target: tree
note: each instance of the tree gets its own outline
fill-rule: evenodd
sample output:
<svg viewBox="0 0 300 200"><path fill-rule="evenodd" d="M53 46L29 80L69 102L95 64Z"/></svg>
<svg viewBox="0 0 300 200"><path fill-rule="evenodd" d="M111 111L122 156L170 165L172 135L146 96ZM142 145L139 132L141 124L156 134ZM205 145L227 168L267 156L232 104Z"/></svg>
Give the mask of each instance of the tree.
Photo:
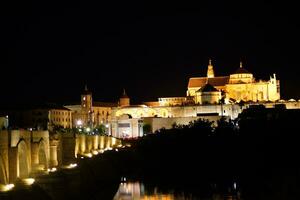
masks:
<svg viewBox="0 0 300 200"><path fill-rule="evenodd" d="M146 134L150 134L151 132L152 127L151 126L150 124L144 124L143 127L143 133Z"/></svg>
<svg viewBox="0 0 300 200"><path fill-rule="evenodd" d="M99 124L101 125L96 126L94 130L95 133L98 134L102 135L106 134L106 128L103 124Z"/></svg>

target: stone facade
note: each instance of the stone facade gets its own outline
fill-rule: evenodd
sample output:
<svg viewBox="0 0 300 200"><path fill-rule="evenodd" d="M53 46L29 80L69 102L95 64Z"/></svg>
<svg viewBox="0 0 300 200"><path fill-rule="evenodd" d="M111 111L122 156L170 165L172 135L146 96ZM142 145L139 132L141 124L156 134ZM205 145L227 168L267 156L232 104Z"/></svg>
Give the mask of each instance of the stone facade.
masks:
<svg viewBox="0 0 300 200"><path fill-rule="evenodd" d="M77 104L73 105L66 105L65 107L71 110L72 114L72 126L75 127L96 127L102 124L107 125L111 120L111 116L112 108L117 106L117 104L116 103L112 103L100 102L93 101L92 94L92 92L88 91L87 86L81 96L81 102Z"/></svg>
<svg viewBox="0 0 300 200"><path fill-rule="evenodd" d="M228 102L232 101L236 102L243 101L251 101L255 102L260 101L276 101L280 99L280 82L276 79L276 75L274 73L268 81L258 80L258 81L254 78L253 74L249 72L243 68L242 63L240 63L240 68L235 72L229 76L225 76L215 77L213 71L211 61L208 66L208 70L207 77L196 77L190 78L187 92L187 96L191 96L196 98L197 95L196 92L208 83L210 84L220 91L224 92L226 97L225 101Z"/></svg>

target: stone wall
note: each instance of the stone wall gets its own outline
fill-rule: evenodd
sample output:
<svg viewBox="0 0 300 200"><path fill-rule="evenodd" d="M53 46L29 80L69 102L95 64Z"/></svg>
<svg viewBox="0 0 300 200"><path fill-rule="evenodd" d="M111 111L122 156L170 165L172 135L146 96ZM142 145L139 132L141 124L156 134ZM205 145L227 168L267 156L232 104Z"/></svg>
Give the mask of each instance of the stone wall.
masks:
<svg viewBox="0 0 300 200"><path fill-rule="evenodd" d="M171 129L173 124L177 124L186 125L193 121L194 121L201 118L202 119L206 119L210 121L213 121L215 125L217 125L216 122L222 117L218 116L206 116L204 117L183 117L165 118L144 118L144 124L149 124L151 127L151 132L153 133L158 130L162 128Z"/></svg>

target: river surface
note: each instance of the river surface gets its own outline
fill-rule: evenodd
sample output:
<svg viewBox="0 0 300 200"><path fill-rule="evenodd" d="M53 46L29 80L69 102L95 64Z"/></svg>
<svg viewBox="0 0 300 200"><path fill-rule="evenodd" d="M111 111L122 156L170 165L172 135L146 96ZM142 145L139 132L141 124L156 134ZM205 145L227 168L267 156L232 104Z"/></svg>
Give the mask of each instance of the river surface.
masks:
<svg viewBox="0 0 300 200"><path fill-rule="evenodd" d="M196 186L188 191L185 191L181 189L162 188L153 184L146 184L142 182L136 181L129 181L127 182L121 182L118 190L115 195L113 200L240 200L238 193L233 194L227 193L211 193L209 192L204 196L197 193L197 186Z"/></svg>

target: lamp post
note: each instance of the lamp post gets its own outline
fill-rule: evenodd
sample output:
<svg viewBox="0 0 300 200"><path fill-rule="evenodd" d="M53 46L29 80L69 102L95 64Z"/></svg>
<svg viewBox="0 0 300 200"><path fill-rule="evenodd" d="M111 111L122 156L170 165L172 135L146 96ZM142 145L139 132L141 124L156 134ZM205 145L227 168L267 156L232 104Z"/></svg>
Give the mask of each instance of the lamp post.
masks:
<svg viewBox="0 0 300 200"><path fill-rule="evenodd" d="M107 122L105 125L105 133L108 135L110 135L109 130L109 124Z"/></svg>

